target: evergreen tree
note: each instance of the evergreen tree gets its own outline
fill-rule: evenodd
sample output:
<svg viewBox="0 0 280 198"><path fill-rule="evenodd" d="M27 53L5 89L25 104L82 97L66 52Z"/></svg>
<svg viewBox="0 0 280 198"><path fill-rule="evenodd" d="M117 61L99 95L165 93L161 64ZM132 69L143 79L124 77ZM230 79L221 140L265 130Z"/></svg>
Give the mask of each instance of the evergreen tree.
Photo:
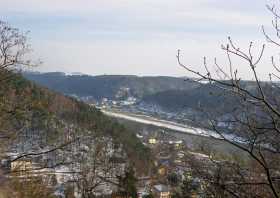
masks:
<svg viewBox="0 0 280 198"><path fill-rule="evenodd" d="M119 176L118 178L119 182L119 194L123 196L128 197L137 198L137 191L136 186L137 178L136 180L134 169L130 166L123 176Z"/></svg>

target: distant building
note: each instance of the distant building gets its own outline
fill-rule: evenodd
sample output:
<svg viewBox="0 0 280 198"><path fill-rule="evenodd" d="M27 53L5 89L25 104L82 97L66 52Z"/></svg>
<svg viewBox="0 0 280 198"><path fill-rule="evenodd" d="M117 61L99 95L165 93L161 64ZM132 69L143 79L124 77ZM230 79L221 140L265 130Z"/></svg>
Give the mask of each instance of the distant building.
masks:
<svg viewBox="0 0 280 198"><path fill-rule="evenodd" d="M171 141L167 142L171 145L174 145L175 148L179 148L183 145L183 141L181 140L177 140L179 141Z"/></svg>
<svg viewBox="0 0 280 198"><path fill-rule="evenodd" d="M138 134L136 134L137 138L142 139L144 138L144 136L140 134L136 133Z"/></svg>
<svg viewBox="0 0 280 198"><path fill-rule="evenodd" d="M33 169L33 165L31 160L27 159L21 159L23 160L18 160L11 162L11 172L20 172L31 171Z"/></svg>
<svg viewBox="0 0 280 198"><path fill-rule="evenodd" d="M155 138L151 138L148 140L149 144L156 144L157 142L157 140Z"/></svg>
<svg viewBox="0 0 280 198"><path fill-rule="evenodd" d="M166 185L158 184L160 185L155 185L153 189L154 195L157 198L171 198L171 192L170 194L168 187Z"/></svg>
<svg viewBox="0 0 280 198"><path fill-rule="evenodd" d="M178 158L181 159L185 156L185 153L182 151L181 151L177 153Z"/></svg>
<svg viewBox="0 0 280 198"><path fill-rule="evenodd" d="M137 196L138 198L142 198L149 195L149 194L146 189L147 188L139 188L137 191Z"/></svg>
<svg viewBox="0 0 280 198"><path fill-rule="evenodd" d="M161 165L158 169L158 174L162 176L168 175L167 174L167 168L168 170L167 166Z"/></svg>

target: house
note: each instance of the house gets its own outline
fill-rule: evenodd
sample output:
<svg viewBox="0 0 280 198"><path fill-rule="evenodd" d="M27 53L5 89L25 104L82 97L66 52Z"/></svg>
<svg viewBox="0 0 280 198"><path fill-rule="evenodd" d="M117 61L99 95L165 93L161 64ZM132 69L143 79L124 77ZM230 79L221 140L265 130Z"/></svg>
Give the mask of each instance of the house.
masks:
<svg viewBox="0 0 280 198"><path fill-rule="evenodd" d="M151 138L148 140L149 144L156 144L157 142L157 140L155 138Z"/></svg>
<svg viewBox="0 0 280 198"><path fill-rule="evenodd" d="M42 168L39 163L34 162L33 159L27 157L23 157L25 158L18 159L14 161L10 161L10 171L13 172L21 174L26 174L28 172L33 172Z"/></svg>
<svg viewBox="0 0 280 198"><path fill-rule="evenodd" d="M14 172L14 171L17 172L21 172L28 171L32 170L33 166L32 165L32 161L28 159L21 159L23 160L19 160L13 161L11 163L11 171Z"/></svg>
<svg viewBox="0 0 280 198"><path fill-rule="evenodd" d="M162 176L163 176L167 174L167 167L163 165L161 165L158 169L158 174Z"/></svg>
<svg viewBox="0 0 280 198"><path fill-rule="evenodd" d="M180 159L184 158L185 156L185 155L184 151L180 151L177 153L177 157Z"/></svg>
<svg viewBox="0 0 280 198"><path fill-rule="evenodd" d="M159 185L155 185L153 188L154 196L157 198L169 198L171 197L171 193L169 191L168 186L160 184Z"/></svg>
<svg viewBox="0 0 280 198"><path fill-rule="evenodd" d="M136 135L137 138L142 139L144 138L144 136L138 133Z"/></svg>
<svg viewBox="0 0 280 198"><path fill-rule="evenodd" d="M170 140L168 143L169 145L173 145L175 149L178 149L182 147L184 142L182 140L174 141Z"/></svg>
<svg viewBox="0 0 280 198"><path fill-rule="evenodd" d="M142 198L149 195L149 194L148 190L144 187L140 188L138 188L137 192L137 196L138 198Z"/></svg>

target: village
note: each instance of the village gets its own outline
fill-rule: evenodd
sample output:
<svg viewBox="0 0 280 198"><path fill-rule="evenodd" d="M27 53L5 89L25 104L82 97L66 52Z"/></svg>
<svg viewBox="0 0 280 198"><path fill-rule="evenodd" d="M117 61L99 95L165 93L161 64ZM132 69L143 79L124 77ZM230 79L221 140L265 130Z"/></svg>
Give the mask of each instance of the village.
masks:
<svg viewBox="0 0 280 198"><path fill-rule="evenodd" d="M139 198L143 198L148 196L152 196L156 198L170 198L173 192L177 191L183 181L188 181L190 184L192 189L197 189L189 196L194 197L200 197L200 191L202 195L205 183L201 182L200 178L193 175L192 164L190 161L197 160L206 166L211 166L211 160L209 156L198 152L193 152L188 149L184 140L179 139L166 132L162 129L159 129L152 132L142 131L138 132L136 135L144 145L150 148L153 158L153 168L147 176L137 176L137 184L136 184L138 196ZM75 184L74 186L75 178L79 177L77 173L80 169L72 164L71 166L64 165L46 168L45 164L48 159L47 157L38 156L37 158L31 157L23 157L17 160L3 158L1 162L1 170L7 171L13 173L8 177L15 177L24 180L30 178L39 177L49 184L49 188L55 188L57 197L66 197L66 186L70 184L74 189L72 193L78 198L82 196ZM95 191L95 196L106 197L112 197L117 190L117 186L113 183L117 180L114 179L109 182L106 180L100 181L100 178L96 177L100 182ZM119 159L115 168L110 170L110 178L113 178L118 173L124 172L127 166L127 162L124 160L119 160L122 158L119 150ZM117 153L112 146L105 152L110 153ZM96 170L99 171L98 175L104 177L109 176L101 170Z"/></svg>
<svg viewBox="0 0 280 198"><path fill-rule="evenodd" d="M130 164L125 160L127 157L122 151L122 147L115 149L112 139L106 139L97 140L92 137L84 137L83 141L75 142L71 147L63 151L47 152L43 155L27 156L19 157L21 152L8 153L1 157L1 170L11 173L9 178L18 178L21 180L30 180L30 178L39 178L48 184L49 188L55 191L55 195L62 198L67 197L68 191L76 198L81 198L84 189L79 189L77 182L82 179L87 180L92 180L95 185L94 192L94 196L99 197L122 197L114 192L118 192L117 177L124 173ZM138 197L143 198L151 196L157 198L171 198L172 195L179 190L183 182L187 181L193 191L190 195L192 197L201 197L206 184L197 175L193 174L194 162L202 163L204 168L210 171L213 166L210 155L190 148L185 139L175 135L160 127L150 130L138 129L134 129L136 136L141 142L144 145L150 149L152 156L152 169L144 176L140 174L135 175L137 180L136 185ZM159 117L174 121L177 115L166 114L156 109L152 112L146 111L144 107L139 106L135 106L137 99L133 97L128 97L124 100L115 101L104 98L99 102L93 102L92 97L77 98L85 102L102 110L111 109L125 110L131 113L139 113L152 116L155 112ZM103 163L101 166L94 169L81 167L81 163L89 164L93 161L97 161ZM74 130L70 128L62 141L72 141L75 135ZM102 154L91 159L91 153L95 154L98 147L102 148ZM121 91L128 92L128 90Z"/></svg>
<svg viewBox="0 0 280 198"><path fill-rule="evenodd" d="M139 189L146 189L146 191L142 190L139 191L139 197L145 197L150 191L157 198L170 198L173 192L175 192L180 186L183 181L189 181L193 189L197 190L189 196L194 197L200 197L199 192L203 193L204 184L200 179L192 174L193 170L190 161L197 161L204 164L206 166L211 166L211 156L197 152L192 152L187 146L184 140L179 139L166 132L162 129L157 130L152 133L143 132L137 134L137 138L141 139L142 143L149 147L152 151L154 158L154 163L155 171L150 175L154 175L150 179L146 181L145 185L139 185ZM211 170L211 167L208 168Z"/></svg>

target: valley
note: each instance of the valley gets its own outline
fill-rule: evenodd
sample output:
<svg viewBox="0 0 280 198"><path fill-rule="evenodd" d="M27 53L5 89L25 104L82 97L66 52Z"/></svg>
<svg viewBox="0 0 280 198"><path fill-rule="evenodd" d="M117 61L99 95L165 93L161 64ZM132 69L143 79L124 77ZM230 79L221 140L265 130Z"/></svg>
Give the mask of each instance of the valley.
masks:
<svg viewBox="0 0 280 198"><path fill-rule="evenodd" d="M0 21L0 198L232 198L280 198L280 60L276 52L280 45L280 1L261 2L270 15L269 28L264 19L269 16L260 12L261 1L216 1L210 2L202 0L178 1L146 1L62 0L55 3L45 0L10 0L2 3L0 9L4 15ZM221 53L215 51L218 40ZM256 29L261 30L258 34L252 32Z"/></svg>
<svg viewBox="0 0 280 198"><path fill-rule="evenodd" d="M212 152L223 153L223 155L231 155L238 150L222 140L222 138L216 133L208 129L204 129L188 125L186 125L150 116L141 114L135 114L124 112L114 109L108 109L104 110L101 110L105 115L116 118L122 123L127 126L134 126L131 130L136 131L141 134L143 130L153 133L153 131L162 130L169 134L170 136L175 137L178 141L183 140L189 148L195 150L199 150L202 144L208 145L208 149L212 149L211 153ZM237 138L227 135L225 135L226 138L238 142ZM239 153L242 158L246 158L245 153Z"/></svg>

